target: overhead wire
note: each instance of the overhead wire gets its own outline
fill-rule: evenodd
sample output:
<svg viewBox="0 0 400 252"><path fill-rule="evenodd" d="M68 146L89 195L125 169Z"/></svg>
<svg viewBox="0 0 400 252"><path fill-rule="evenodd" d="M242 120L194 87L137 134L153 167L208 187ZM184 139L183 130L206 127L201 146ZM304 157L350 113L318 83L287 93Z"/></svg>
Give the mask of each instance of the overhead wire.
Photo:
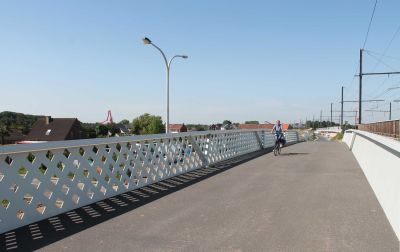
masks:
<svg viewBox="0 0 400 252"><path fill-rule="evenodd" d="M367 42L370 30L374 16L378 0L375 0L375 2L374 6L370 20L367 31L364 41L364 43L362 49L364 49Z"/></svg>
<svg viewBox="0 0 400 252"><path fill-rule="evenodd" d="M374 17L377 4L377 0L375 0L375 2L372 13L368 26L367 32L366 34L362 48L363 49L365 49L365 46L367 42L368 38L372 23ZM356 77L358 67L359 67L360 62L358 62L356 70L349 85L347 87L351 90L353 86L352 84L353 84Z"/></svg>
<svg viewBox="0 0 400 252"><path fill-rule="evenodd" d="M369 52L370 53L375 55L376 56L389 59L393 60L400 61L400 58L386 55L382 54L382 53L370 50L368 50Z"/></svg>
<svg viewBox="0 0 400 252"><path fill-rule="evenodd" d="M384 98L384 102L383 102L379 104L377 103L375 106L367 108L366 110L371 109L375 109L380 108L385 106L389 106L389 102L394 102L392 101L397 100L397 98L393 98L399 95L396 91L400 91L400 89L397 89L398 86L399 88L400 81L399 83L392 85L392 87L387 89L380 95L376 96L376 98L380 98L380 97ZM397 90L390 94L388 93L391 91L393 90ZM397 88L395 89L390 89L392 88ZM388 94L390 95L386 96L384 96ZM382 97L383 96L385 97Z"/></svg>
<svg viewBox="0 0 400 252"><path fill-rule="evenodd" d="M374 52L370 50L366 50L365 48L367 44L370 32L374 18L377 6L378 0L375 0L372 12L363 44L362 49L366 51L367 54L373 58L376 62L372 70L372 72L381 64L395 71L398 71L385 61L384 58L389 59L396 60L400 60L400 58L398 58L386 55L396 38L400 32L400 24L397 28L392 36L383 53ZM373 108L375 109L390 105L386 101L390 101L400 99L400 97L394 99L395 96L398 96L398 92L393 92L393 94L389 95L390 88L385 88L385 86L388 87L388 85L392 84L391 87L395 87L392 81L387 82L392 78L385 78L378 87L374 89L374 93L371 93L370 97L374 96L373 100L384 96L386 102L380 103L376 102L376 104ZM360 62L359 63L353 76L351 82L344 86L348 90L345 93L348 98L349 95L353 96L352 90L357 85L353 85L354 81L357 76L357 72ZM358 110L356 104L347 104L355 108L353 109ZM371 116L374 121L375 117L374 112L371 112ZM400 82L397 84L400 85ZM393 112L393 106L392 109Z"/></svg>
<svg viewBox="0 0 400 252"><path fill-rule="evenodd" d="M388 64L383 61L383 59L384 57L389 58L400 60L400 59L392 57L386 56L386 54L391 46L393 42L399 33L400 31L400 25L399 25L392 36L390 40L383 53L381 54L374 52L370 50L365 50L367 54L376 60L377 62L373 68L372 71L373 73L377 67L381 64L382 64L391 69L395 71L397 71L397 70ZM375 91L374 93L380 89L385 86L385 84L388 79L389 78L385 79L384 79L382 83L373 91ZM382 91L379 95L375 96L376 98L386 94L389 90L387 89ZM373 54L375 54L379 57L377 57Z"/></svg>
<svg viewBox="0 0 400 252"><path fill-rule="evenodd" d="M382 55L381 56L379 61L382 60L383 57L385 57L388 50L392 44L397 35L399 34L400 30L400 25L399 25L396 30L391 39L389 43L385 49ZM374 71L379 64L378 62L374 67L373 70Z"/></svg>
<svg viewBox="0 0 400 252"><path fill-rule="evenodd" d="M366 53L377 61L374 66L372 70L373 73L377 67L381 64L395 71L397 71L395 68L386 63L383 59L384 57L388 58L397 59L392 57L387 57L386 55L393 42L397 36L400 32L400 24L397 28L391 38L383 53L377 56L375 56L373 52L369 50L365 50L365 48L368 38L369 33L374 16L377 4L377 0L376 0L374 6L368 27L367 33L364 41L363 48L366 52ZM385 97L386 103L378 104L378 102L374 108L373 106L374 109L379 108L384 106L388 106L387 100L388 101L392 101L393 97L397 94L393 94L387 97L387 95L391 89L390 88L384 89L384 86L386 86L386 83L389 78L385 78L382 82L374 91L371 95L377 92L378 90L383 89L379 94L374 96L375 99L385 95ZM375 113L371 112L372 117L375 118L374 114Z"/></svg>
<svg viewBox="0 0 400 252"><path fill-rule="evenodd" d="M381 59L378 58L372 54L370 54L369 50L364 50L368 55L375 59L378 63L379 64L377 65L382 64L391 69L394 71L396 71L398 70L394 68L386 63Z"/></svg>

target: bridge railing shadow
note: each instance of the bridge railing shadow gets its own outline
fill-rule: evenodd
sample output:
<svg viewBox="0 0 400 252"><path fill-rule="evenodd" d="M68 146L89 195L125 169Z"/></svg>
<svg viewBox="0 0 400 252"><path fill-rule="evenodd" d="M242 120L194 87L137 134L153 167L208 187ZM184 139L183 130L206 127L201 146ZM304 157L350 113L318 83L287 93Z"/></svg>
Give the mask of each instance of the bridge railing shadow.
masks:
<svg viewBox="0 0 400 252"><path fill-rule="evenodd" d="M281 153L280 156L294 156L303 155L307 155L310 153Z"/></svg>
<svg viewBox="0 0 400 252"><path fill-rule="evenodd" d="M55 216L5 233L0 235L0 251L31 251L36 250L63 239L121 215L177 191L228 170L243 163L270 152L272 148L268 148L260 151L247 154L218 163L208 167L198 169L169 179L134 190L76 209L72 211Z"/></svg>

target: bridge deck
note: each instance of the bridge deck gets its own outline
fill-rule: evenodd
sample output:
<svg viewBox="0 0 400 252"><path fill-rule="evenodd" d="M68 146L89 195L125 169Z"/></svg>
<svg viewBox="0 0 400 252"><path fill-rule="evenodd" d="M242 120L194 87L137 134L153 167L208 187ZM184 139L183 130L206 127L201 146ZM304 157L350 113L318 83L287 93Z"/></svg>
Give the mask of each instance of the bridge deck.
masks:
<svg viewBox="0 0 400 252"><path fill-rule="evenodd" d="M369 185L351 152L347 151L344 144L329 142L307 142L284 148L280 157L274 157L271 153L257 157L247 162L235 164L238 160L227 162L213 169L205 169L150 187L130 193L90 207L100 215L96 218L85 209L74 211L83 222L71 222L69 214L58 218L65 229L56 233L47 220L38 224L44 237L34 241L29 235L28 228L17 230L17 239L20 248L32 246L47 251L211 251L399 251L399 243ZM26 237L21 238L25 231Z"/></svg>

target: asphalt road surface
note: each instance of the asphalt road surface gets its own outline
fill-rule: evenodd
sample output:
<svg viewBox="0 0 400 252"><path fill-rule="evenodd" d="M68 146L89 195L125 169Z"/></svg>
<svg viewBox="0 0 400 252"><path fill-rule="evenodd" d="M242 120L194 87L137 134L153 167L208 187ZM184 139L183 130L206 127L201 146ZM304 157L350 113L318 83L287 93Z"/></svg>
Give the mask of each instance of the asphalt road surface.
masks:
<svg viewBox="0 0 400 252"><path fill-rule="evenodd" d="M147 194L147 198L138 192L127 194L143 203L98 222L91 223L90 218L82 211L75 211L84 220L80 225L64 222L68 235L57 236L54 232L50 232L44 237L41 245L35 246L42 251L375 251L399 251L399 243L372 190L351 152L342 143L317 141L297 144L284 148L281 156L274 157L272 153L268 153L239 164L224 163L214 169L205 169L178 179L170 180L159 186L174 192L167 193L153 189L156 193L144 190L140 192ZM117 197L121 201L129 205L118 204L121 209L129 207L130 201L128 197ZM168 185L180 187L179 182L191 184L177 189L169 189ZM117 206L113 201L106 203L116 210ZM100 215L107 215L106 211L96 208ZM202 180L194 177L203 175L208 177ZM27 238L24 242L32 241Z"/></svg>

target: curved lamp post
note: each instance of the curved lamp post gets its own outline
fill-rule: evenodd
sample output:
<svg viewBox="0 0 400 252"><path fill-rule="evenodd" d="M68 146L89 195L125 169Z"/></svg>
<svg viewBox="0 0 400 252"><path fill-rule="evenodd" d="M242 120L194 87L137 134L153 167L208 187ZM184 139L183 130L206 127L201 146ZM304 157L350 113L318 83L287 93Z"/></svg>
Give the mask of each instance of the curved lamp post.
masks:
<svg viewBox="0 0 400 252"><path fill-rule="evenodd" d="M167 74L166 83L166 133L169 133L169 82L170 70L171 64L173 59L180 57L181 58L186 59L189 57L186 55L177 55L173 56L168 62L167 58L162 50L152 42L149 38L145 37L144 39L143 37L143 43L146 45L151 45L157 49L162 55L165 62L166 68L166 76Z"/></svg>

